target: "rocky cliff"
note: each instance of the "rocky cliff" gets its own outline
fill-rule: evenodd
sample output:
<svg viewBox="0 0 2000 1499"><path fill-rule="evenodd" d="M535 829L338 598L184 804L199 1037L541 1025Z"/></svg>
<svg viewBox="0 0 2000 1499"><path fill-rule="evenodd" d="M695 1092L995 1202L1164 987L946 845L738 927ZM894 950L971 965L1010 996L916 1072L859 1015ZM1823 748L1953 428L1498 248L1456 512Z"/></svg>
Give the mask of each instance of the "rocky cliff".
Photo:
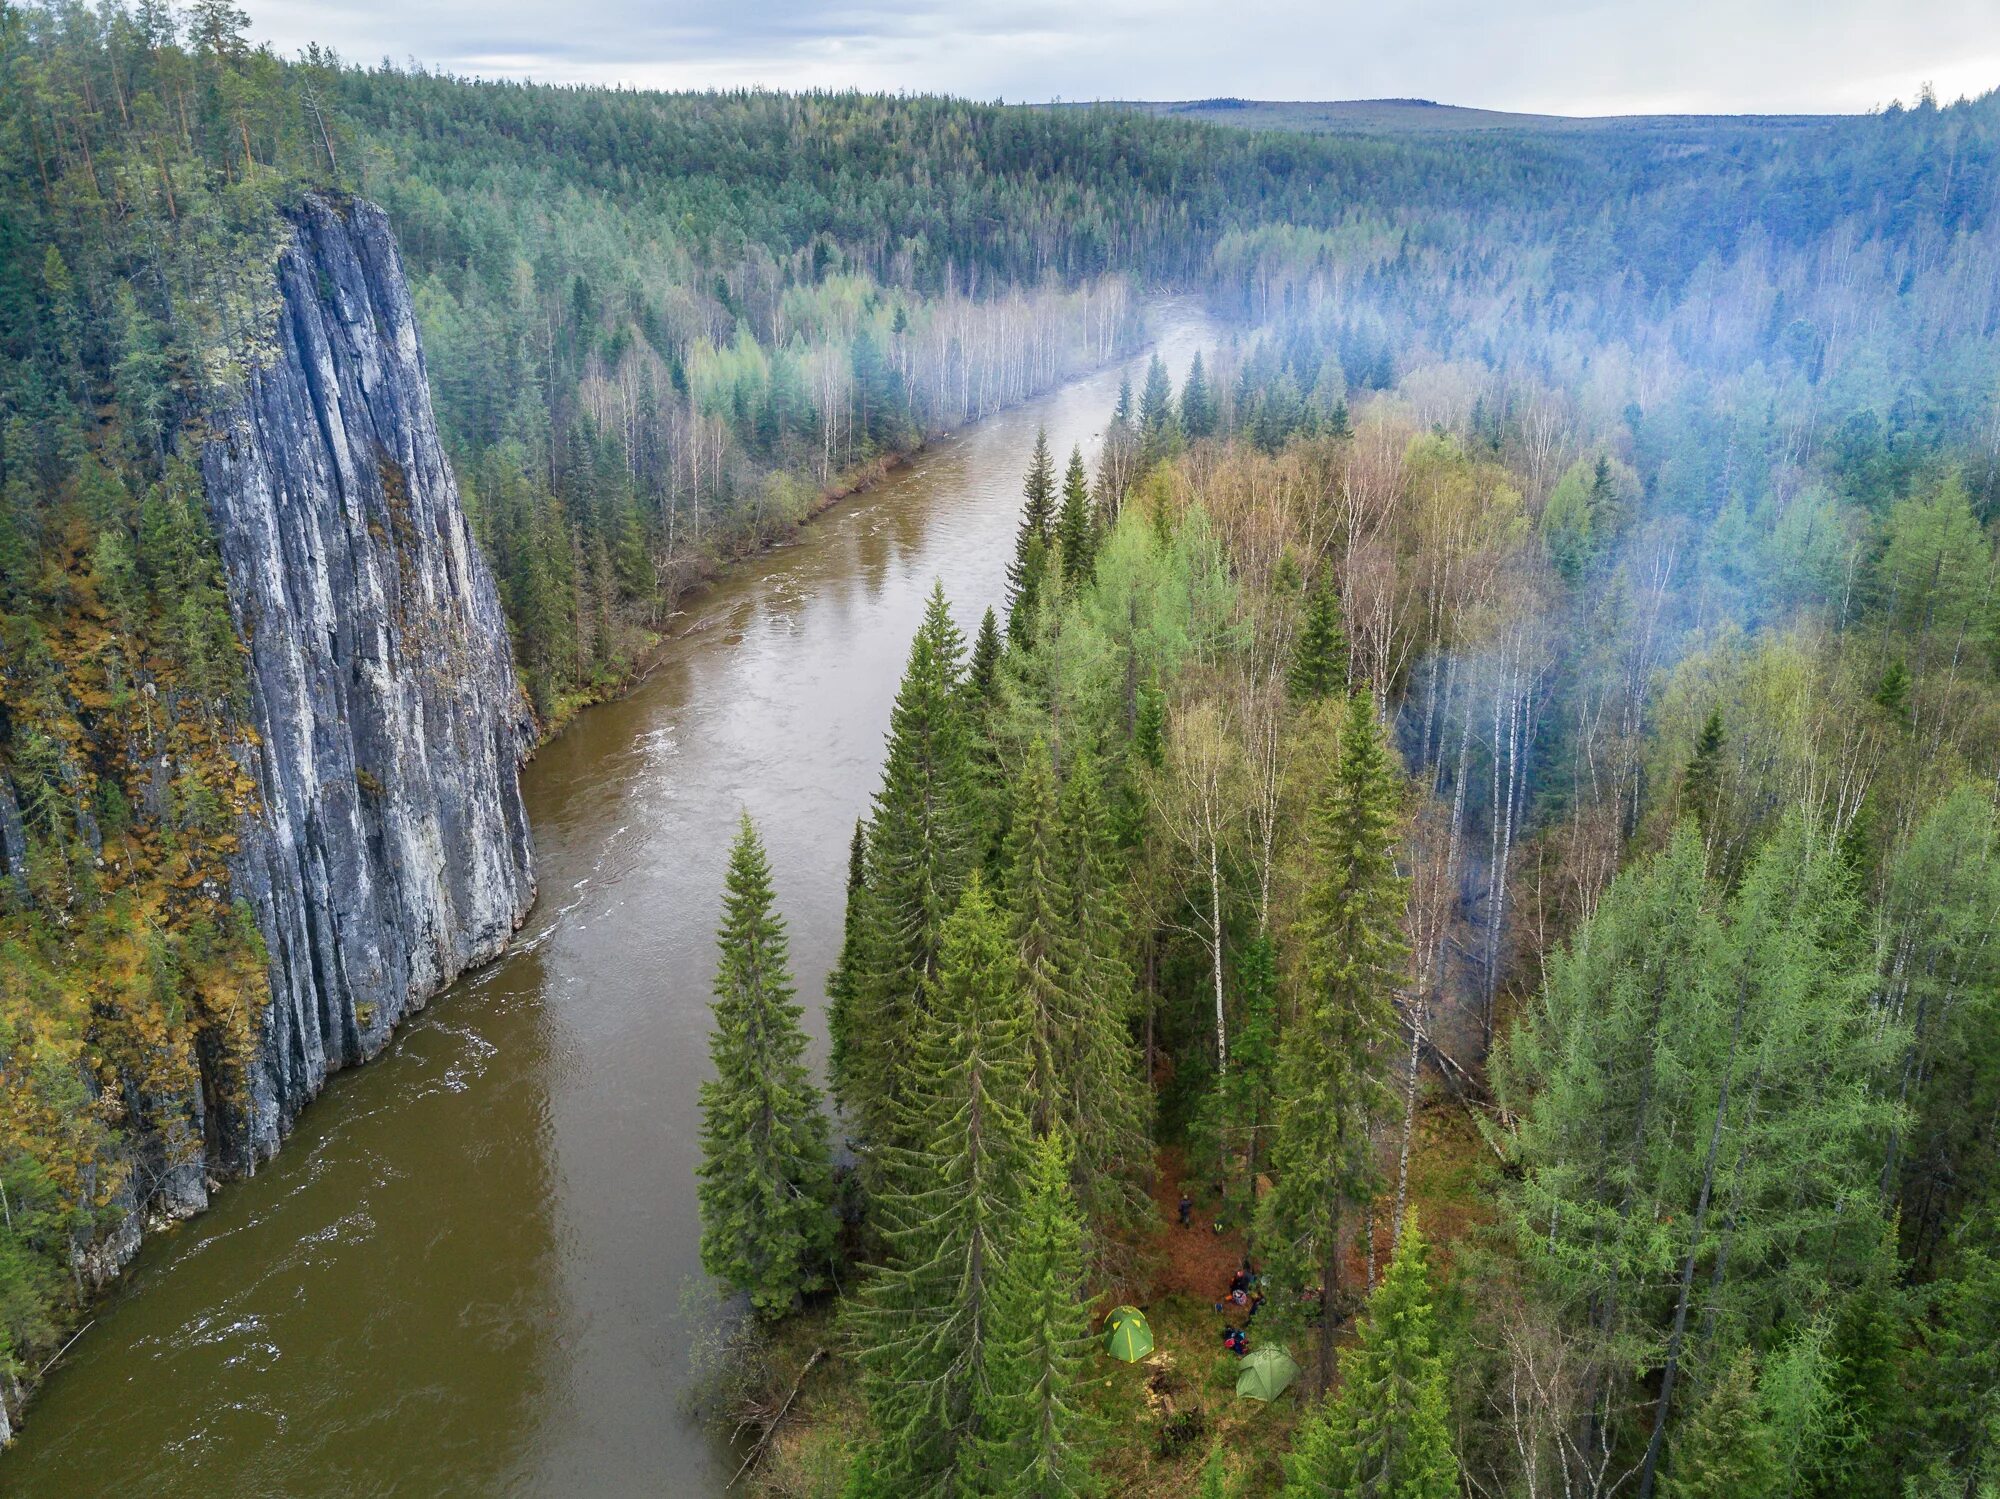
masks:
<svg viewBox="0 0 2000 1499"><path fill-rule="evenodd" d="M501 951L533 901L532 855L517 770L533 741L493 580L473 540L436 430L411 300L386 215L368 203L309 196L294 212L277 269L280 308L274 348L246 378L240 398L217 414L201 463L235 617L246 644L255 741L244 748L263 809L245 828L231 872L236 894L251 904L269 953L270 993L240 1124L217 1142L241 1166L267 1155L330 1072L378 1053L400 1018L458 975Z"/></svg>

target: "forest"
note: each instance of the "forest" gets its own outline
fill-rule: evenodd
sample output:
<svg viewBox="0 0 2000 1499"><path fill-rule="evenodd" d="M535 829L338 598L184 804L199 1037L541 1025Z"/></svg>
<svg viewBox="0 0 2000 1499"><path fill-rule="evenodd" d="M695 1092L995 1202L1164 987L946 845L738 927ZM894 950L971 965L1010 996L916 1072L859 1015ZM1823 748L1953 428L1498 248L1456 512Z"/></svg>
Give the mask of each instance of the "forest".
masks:
<svg viewBox="0 0 2000 1499"><path fill-rule="evenodd" d="M807 1065L819 974L790 974L768 857L747 825L730 863L703 1139L703 1263L752 1310L717 1379L731 1413L808 1392L748 1478L771 1494L1853 1495L1983 1499L2000 1492L2000 849L2000 621L1994 536L2000 505L2000 97L1777 125L1679 119L1637 132L1237 130L1112 108L1033 110L922 96L644 93L492 83L259 47L229 0L148 4L0 6L0 1375L32 1375L98 1286L137 1136L191 1088L229 1109L262 1003L266 954L225 873L243 814L241 653L195 468L205 420L258 363L284 211L304 192L364 194L389 210L416 295L436 409L544 733L629 680L698 582L945 432L1140 349L1148 295L1197 292L1240 330L1179 381L1140 361L1094 453L1030 452L1006 599L936 599L901 680L879 793L853 839L843 957L825 984L830 1074ZM1223 1324L1297 1363L1297 1385L1267 1407L1237 1400ZM1174 1360L1106 1369L1105 1314L1131 1302Z"/></svg>
<svg viewBox="0 0 2000 1499"><path fill-rule="evenodd" d="M2000 1481L1995 1255L2000 1006L1994 963L1996 288L1990 176L1954 232L1888 193L1820 230L1776 213L1658 287L1613 239L1519 253L1439 237L1351 263L1333 237L1288 227L1219 235L1209 288L1260 330L1198 361L1177 393L1157 362L1112 413L1094 475L1031 454L1009 596L968 641L941 594L909 651L878 795L854 839L843 956L826 989L834 1052L825 1095L808 1073L758 831L746 824L730 865L704 1141L704 1263L763 1319L735 1352L738 1416L768 1418L811 1344L842 1349L841 1385L763 1459L765 1492L842 1494L1989 1495ZM1937 149L1990 150L1993 103L1877 117L1867 171ZM1279 1348L1302 1396L1264 1408L1230 1395L1244 1349ZM1126 1377L1114 1333L1135 1302L1167 1354Z"/></svg>

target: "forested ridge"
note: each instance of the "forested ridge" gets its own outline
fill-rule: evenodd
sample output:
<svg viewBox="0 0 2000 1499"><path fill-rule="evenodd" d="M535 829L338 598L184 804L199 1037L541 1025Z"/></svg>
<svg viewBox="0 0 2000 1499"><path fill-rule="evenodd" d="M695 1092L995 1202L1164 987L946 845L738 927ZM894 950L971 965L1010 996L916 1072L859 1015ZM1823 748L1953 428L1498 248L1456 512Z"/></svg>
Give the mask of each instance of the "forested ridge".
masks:
<svg viewBox="0 0 2000 1499"><path fill-rule="evenodd" d="M749 1378L787 1385L809 1347L835 1350L754 1477L785 1493L1989 1494L2000 1481L1995 1256L2000 970L1993 969L2000 666L1993 531L2000 494L1999 98L1819 122L1685 121L1642 132L1301 136L1219 130L1112 109L1031 110L921 97L660 94L488 83L258 50L231 5L0 6L0 1207L0 1358L29 1375L105 1266L100 1245L175 1149L162 1100L196 1087L224 1112L260 1007L263 955L224 869L253 790L240 776L241 660L193 462L210 412L258 358L283 212L305 190L366 194L391 212L415 291L438 414L544 724L622 683L692 582L923 440L1134 349L1148 291L1200 290L1244 327L1175 387L1157 362L1127 389L1096 453L1034 453L1006 600L935 600L899 692L880 793L855 835L846 947L826 987L833 1069L812 1078L764 851L746 827L732 862L701 1188L705 1265L757 1311L738 1353ZM1203 1286L1178 1279L1183 1231L1253 1258L1264 1294L1250 1334L1297 1357L1301 1384L1251 1425ZM1169 1363L1106 1367L1099 1316L1122 1298L1148 1306ZM1199 1228L1160 1223L1184 1186Z"/></svg>

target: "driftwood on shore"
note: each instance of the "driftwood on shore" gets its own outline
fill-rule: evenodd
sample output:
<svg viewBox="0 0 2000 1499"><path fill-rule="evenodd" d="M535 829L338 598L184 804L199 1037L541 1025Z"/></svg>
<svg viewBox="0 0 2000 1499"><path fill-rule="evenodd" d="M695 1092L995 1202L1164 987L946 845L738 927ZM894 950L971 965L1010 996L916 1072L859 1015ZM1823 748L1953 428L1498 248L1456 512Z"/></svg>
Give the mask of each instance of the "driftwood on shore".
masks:
<svg viewBox="0 0 2000 1499"><path fill-rule="evenodd" d="M761 1421L762 1430L758 1440L734 1474L725 1489L731 1489L760 1458L794 1402L805 1379L827 1352L823 1346L814 1350L801 1369L784 1401L770 1417ZM739 1437L746 1426L759 1423L753 1414L738 1423Z"/></svg>

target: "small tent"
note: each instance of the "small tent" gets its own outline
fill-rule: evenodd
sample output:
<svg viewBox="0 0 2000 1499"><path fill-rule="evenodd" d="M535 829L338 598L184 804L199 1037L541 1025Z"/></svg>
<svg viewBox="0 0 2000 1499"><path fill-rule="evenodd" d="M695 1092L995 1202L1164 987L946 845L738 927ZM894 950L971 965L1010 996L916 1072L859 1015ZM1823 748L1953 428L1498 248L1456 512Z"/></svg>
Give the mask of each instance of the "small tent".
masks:
<svg viewBox="0 0 2000 1499"><path fill-rule="evenodd" d="M1299 1367L1284 1349L1275 1345L1264 1345L1251 1350L1242 1360L1236 1384L1236 1394L1241 1397L1267 1402L1275 1399L1291 1386L1300 1373Z"/></svg>
<svg viewBox="0 0 2000 1499"><path fill-rule="evenodd" d="M1104 1339L1105 1351L1113 1357L1129 1363L1138 1361L1150 1355L1154 1348L1154 1340L1146 1316L1135 1307L1125 1305L1112 1309L1107 1318Z"/></svg>

